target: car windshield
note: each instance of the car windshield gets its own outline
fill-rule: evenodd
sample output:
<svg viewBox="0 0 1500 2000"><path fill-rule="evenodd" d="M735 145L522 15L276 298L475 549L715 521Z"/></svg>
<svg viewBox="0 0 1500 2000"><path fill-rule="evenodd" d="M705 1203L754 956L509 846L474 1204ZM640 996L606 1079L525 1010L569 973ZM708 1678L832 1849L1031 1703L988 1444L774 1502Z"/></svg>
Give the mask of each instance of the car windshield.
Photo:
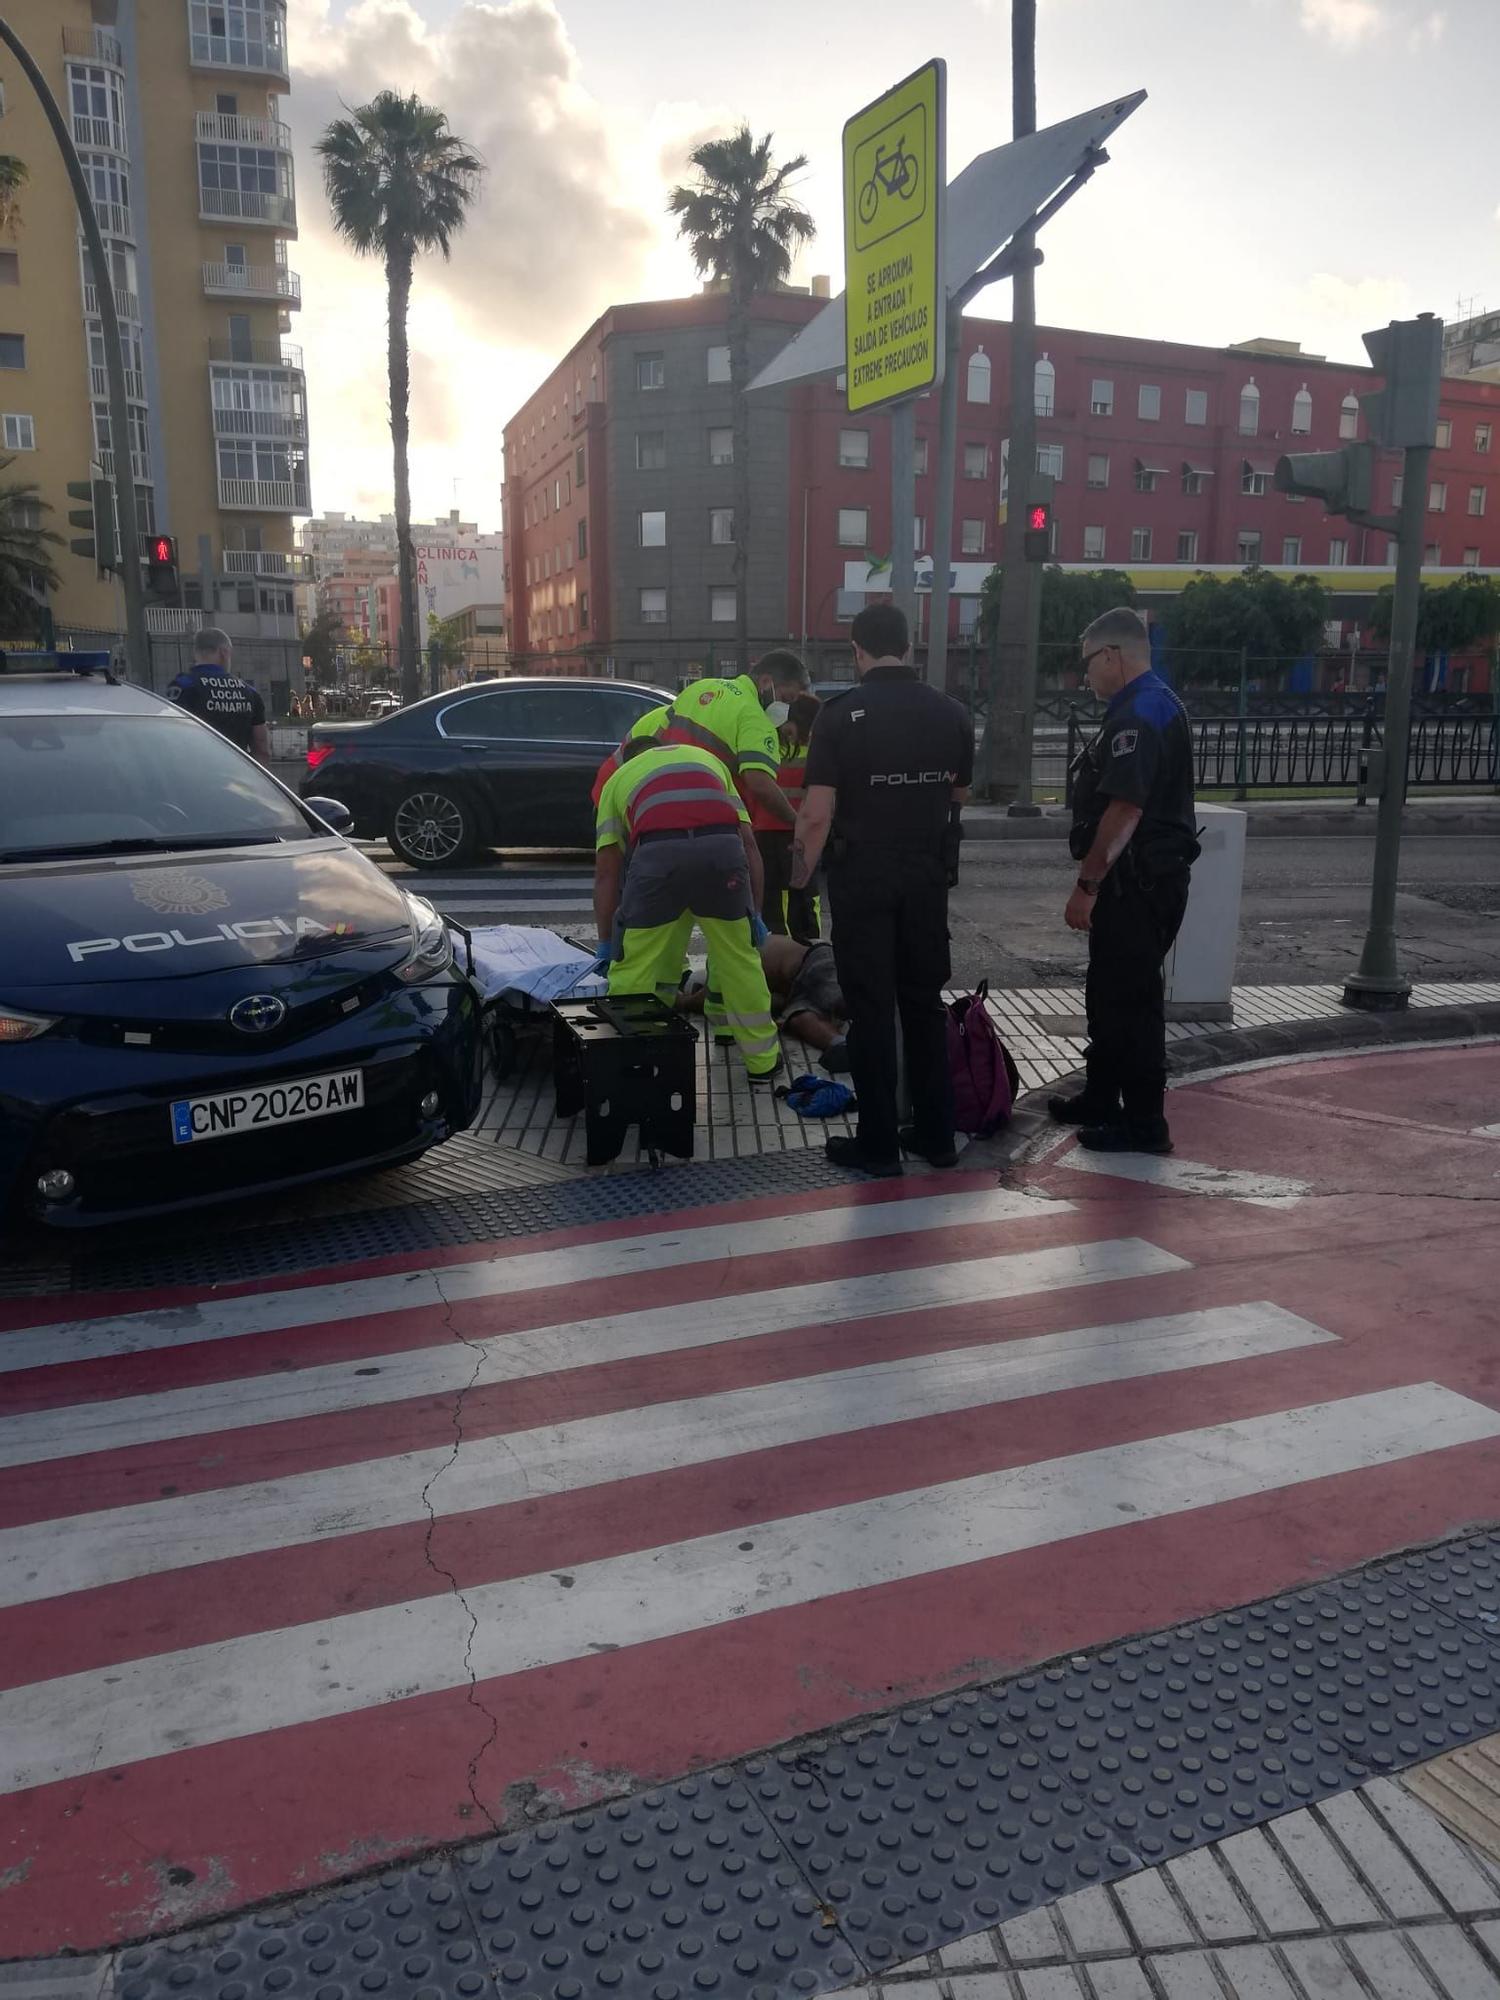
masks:
<svg viewBox="0 0 1500 2000"><path fill-rule="evenodd" d="M214 732L177 716L89 713L0 717L0 862L76 854L168 851L323 837L291 798Z"/></svg>

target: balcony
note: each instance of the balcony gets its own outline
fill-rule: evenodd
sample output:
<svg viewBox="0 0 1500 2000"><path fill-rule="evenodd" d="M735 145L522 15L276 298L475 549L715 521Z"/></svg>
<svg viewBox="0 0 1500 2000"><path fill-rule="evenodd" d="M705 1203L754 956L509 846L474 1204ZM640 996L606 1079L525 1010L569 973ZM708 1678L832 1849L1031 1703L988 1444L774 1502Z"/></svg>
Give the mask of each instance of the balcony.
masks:
<svg viewBox="0 0 1500 2000"><path fill-rule="evenodd" d="M95 214L101 234L135 241L131 212L126 206L118 202L100 199L96 196L94 200ZM84 240L80 230L80 241Z"/></svg>
<svg viewBox="0 0 1500 2000"><path fill-rule="evenodd" d="M199 200L200 219L206 221L233 221L267 226L295 233L297 226L295 198L289 193L268 193L232 188L207 188L200 183Z"/></svg>
<svg viewBox="0 0 1500 2000"><path fill-rule="evenodd" d="M310 513L309 492L305 472L295 480L268 480L220 477L218 483L219 505L223 510L244 510L272 513L305 514Z"/></svg>
<svg viewBox="0 0 1500 2000"><path fill-rule="evenodd" d="M211 336L208 343L210 361L215 364L279 368L300 373L303 369L303 351L300 346L277 339L245 339Z"/></svg>
<svg viewBox="0 0 1500 2000"><path fill-rule="evenodd" d="M64 56L106 65L123 71L124 66L122 45L115 36L100 28L80 28L64 26L61 31Z"/></svg>
<svg viewBox="0 0 1500 2000"><path fill-rule="evenodd" d="M87 150L101 150L128 157L128 147L123 123L110 116L97 116L83 113L76 110L71 111L70 125L75 147Z"/></svg>
<svg viewBox="0 0 1500 2000"><path fill-rule="evenodd" d="M141 311L138 296L124 288L116 287L114 293L116 313L121 320L141 323ZM94 283L84 282L84 305L85 317L100 318L99 295Z"/></svg>
<svg viewBox="0 0 1500 2000"><path fill-rule="evenodd" d="M208 262L203 265L203 283L205 295L277 303L292 310L301 306L300 277L279 264L255 266Z"/></svg>
<svg viewBox="0 0 1500 2000"><path fill-rule="evenodd" d="M301 552L256 551L224 549L222 561L223 574L233 577L264 577L298 582L310 580L312 572L308 557Z"/></svg>
<svg viewBox="0 0 1500 2000"><path fill-rule="evenodd" d="M297 407L282 410L231 406L215 402L212 412L215 436L225 438L244 438L293 443L307 443L308 431L305 409Z"/></svg>
<svg viewBox="0 0 1500 2000"><path fill-rule="evenodd" d="M198 142L263 147L289 154L292 149L292 134L289 126L278 120L246 117L199 110L195 121L196 137Z"/></svg>
<svg viewBox="0 0 1500 2000"><path fill-rule="evenodd" d="M243 5L210 4L210 0L188 0L190 61L193 68L219 72L228 71L289 81L285 0L245 0Z"/></svg>
<svg viewBox="0 0 1500 2000"><path fill-rule="evenodd" d="M127 399L145 404L147 398L143 373L127 365L124 372ZM104 365L90 364L91 393L94 400L102 402L107 401L109 395L108 374Z"/></svg>

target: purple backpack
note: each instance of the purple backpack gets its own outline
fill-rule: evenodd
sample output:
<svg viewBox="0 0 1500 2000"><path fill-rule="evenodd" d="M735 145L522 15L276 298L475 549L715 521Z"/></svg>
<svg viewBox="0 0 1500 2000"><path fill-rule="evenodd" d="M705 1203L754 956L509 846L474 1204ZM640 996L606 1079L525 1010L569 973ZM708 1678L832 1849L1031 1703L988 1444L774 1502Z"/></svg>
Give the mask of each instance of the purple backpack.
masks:
<svg viewBox="0 0 1500 2000"><path fill-rule="evenodd" d="M948 1002L945 1009L948 1062L952 1082L955 1130L974 1136L986 1136L1007 1121L1020 1088L1019 1072L1003 1043L985 1004L989 989L986 979L971 994L961 995Z"/></svg>

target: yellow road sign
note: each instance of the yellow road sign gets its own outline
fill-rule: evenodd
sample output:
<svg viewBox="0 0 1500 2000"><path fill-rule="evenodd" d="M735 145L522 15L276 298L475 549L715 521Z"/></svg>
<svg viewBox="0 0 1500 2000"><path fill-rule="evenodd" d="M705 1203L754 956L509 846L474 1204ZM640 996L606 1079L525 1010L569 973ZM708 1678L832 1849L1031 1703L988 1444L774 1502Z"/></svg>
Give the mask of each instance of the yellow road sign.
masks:
<svg viewBox="0 0 1500 2000"><path fill-rule="evenodd" d="M946 290L942 280L942 223L946 186L946 65L936 58L848 120L843 134L847 399L850 411L865 410L936 386L943 374Z"/></svg>

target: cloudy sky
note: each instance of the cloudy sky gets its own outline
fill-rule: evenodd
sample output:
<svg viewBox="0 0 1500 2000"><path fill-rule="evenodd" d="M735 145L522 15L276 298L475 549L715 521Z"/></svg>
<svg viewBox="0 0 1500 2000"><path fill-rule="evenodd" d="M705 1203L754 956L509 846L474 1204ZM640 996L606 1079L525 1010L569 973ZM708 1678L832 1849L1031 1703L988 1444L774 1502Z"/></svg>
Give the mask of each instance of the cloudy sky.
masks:
<svg viewBox="0 0 1500 2000"><path fill-rule="evenodd" d="M949 173L1009 135L1009 0L762 0L747 10L723 0L291 0L292 122L297 135L301 234L291 253L305 283L299 335L307 351L316 505L370 512L390 509L383 281L334 239L311 142L330 118L385 86L414 89L441 108L489 166L481 201L452 261L419 265L414 305L413 499L419 518L458 507L485 527L499 526L500 427L605 304L692 290L692 268L663 211L693 145L743 119L810 162L799 191L820 229L795 278L842 268L837 152L843 118L934 53L949 60ZM1151 97L1116 138L1111 163L1046 232L1037 306L1043 322L1220 344L1264 333L1337 358L1364 359L1359 334L1397 315L1500 301L1500 170L1493 147L1493 0L1039 0L1039 114L1045 124L1141 86ZM1004 318L1009 288L998 286L980 309Z"/></svg>

